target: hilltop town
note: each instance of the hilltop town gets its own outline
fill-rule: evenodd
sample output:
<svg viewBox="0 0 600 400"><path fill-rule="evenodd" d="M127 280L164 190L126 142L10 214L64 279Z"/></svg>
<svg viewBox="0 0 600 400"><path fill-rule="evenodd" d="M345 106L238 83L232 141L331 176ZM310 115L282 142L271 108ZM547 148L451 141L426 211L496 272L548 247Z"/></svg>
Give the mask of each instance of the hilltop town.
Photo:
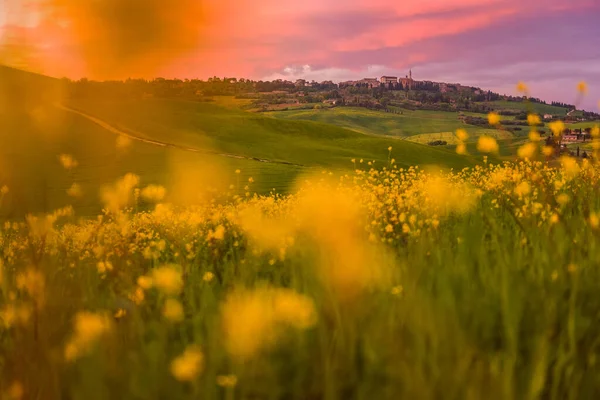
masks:
<svg viewBox="0 0 600 400"><path fill-rule="evenodd" d="M336 83L330 80L319 82L300 79L293 81L281 79L269 81L213 77L206 80L187 80L157 78L152 80L130 79L124 81L96 82L85 79L67 82L71 97L103 96L125 98L138 97L183 98L195 101L213 101L214 96L233 96L237 99L247 101L246 110L259 112L338 107L349 106L400 114L405 110L424 110L478 113L484 114L493 111L517 119L526 120L527 114L523 103L534 104L543 121L551 121L557 119L574 122L590 121L600 119L600 114L576 109L576 105L557 102L548 103L538 98L504 95L480 88L461 84L414 79L412 69L403 77L385 76Z"/></svg>

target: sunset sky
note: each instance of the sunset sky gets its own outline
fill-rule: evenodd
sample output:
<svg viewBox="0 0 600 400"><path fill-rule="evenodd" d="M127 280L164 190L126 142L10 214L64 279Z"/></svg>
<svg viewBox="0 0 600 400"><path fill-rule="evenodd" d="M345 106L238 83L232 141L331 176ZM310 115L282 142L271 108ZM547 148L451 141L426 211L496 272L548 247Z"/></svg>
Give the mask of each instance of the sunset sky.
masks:
<svg viewBox="0 0 600 400"><path fill-rule="evenodd" d="M600 0L455 0L343 0L203 0L160 1L156 0L105 0L103 8L89 9L78 0L0 0L0 53L7 63L25 66L53 76L112 78L157 76L204 79L212 75L258 79L307 79L340 81L388 74L404 76L411 67L415 79L463 83L510 94L519 80L527 82L534 96L550 100L575 102L577 82L584 80L589 84L589 93L583 104L584 108L597 111L600 95Z"/></svg>

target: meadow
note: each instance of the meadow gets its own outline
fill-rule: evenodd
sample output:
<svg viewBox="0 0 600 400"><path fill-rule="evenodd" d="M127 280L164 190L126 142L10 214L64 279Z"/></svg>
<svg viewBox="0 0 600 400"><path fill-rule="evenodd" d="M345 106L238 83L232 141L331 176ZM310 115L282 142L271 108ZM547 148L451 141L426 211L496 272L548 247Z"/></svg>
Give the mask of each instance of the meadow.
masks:
<svg viewBox="0 0 600 400"><path fill-rule="evenodd" d="M245 112L236 102L211 104L169 100L66 100L55 87L56 81L21 75L20 86L8 87L0 80L0 343L0 395L8 399L424 399L584 399L600 397L598 266L600 259L600 164L564 157L548 164L549 149L534 136L498 140L453 126L457 146L441 149L316 121L291 120ZM600 128L594 127L592 149L600 151ZM417 135L417 122L405 123ZM493 132L499 139L508 133L499 129ZM5 93L22 95L8 102ZM513 161L499 162L511 151Z"/></svg>
<svg viewBox="0 0 600 400"><path fill-rule="evenodd" d="M94 219L79 219L70 207L1 226L2 267L2 391L10 398L201 398L423 398L557 399L594 398L600 393L598 366L598 230L600 226L597 167L565 161L563 169L548 168L539 162L480 166L454 173L399 168L391 164L381 170L362 168L335 180L326 174L304 176L291 196L214 197L195 206L175 206L164 202L165 191L158 186L143 186L136 175L127 175L103 192L106 211ZM139 202L154 204L147 212L135 212Z"/></svg>
<svg viewBox="0 0 600 400"><path fill-rule="evenodd" d="M308 120L326 123L347 128L366 134L408 138L418 135L430 135L434 138L436 134L445 133L453 133L458 129L465 129L470 135L496 134L496 130L482 128L465 124L459 120L459 114L455 112L416 110L402 110L402 114L389 113L354 107L337 107L329 109L299 110L270 112L265 114L279 119L292 120Z"/></svg>

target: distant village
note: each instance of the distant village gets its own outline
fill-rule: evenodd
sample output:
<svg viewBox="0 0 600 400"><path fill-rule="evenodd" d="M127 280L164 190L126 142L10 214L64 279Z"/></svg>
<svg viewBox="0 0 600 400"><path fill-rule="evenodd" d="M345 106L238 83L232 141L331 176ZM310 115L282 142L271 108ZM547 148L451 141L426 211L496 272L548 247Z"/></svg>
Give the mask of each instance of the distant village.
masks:
<svg viewBox="0 0 600 400"><path fill-rule="evenodd" d="M399 78L395 76L383 76L379 78L364 78L360 80L352 81L345 81L338 84L328 81L320 83L314 82L308 82L303 79L299 79L294 83L298 87L311 87L315 85L331 84L342 88L350 86L359 87L366 87L371 88L382 87L393 90L419 90L436 89L443 93L447 93L452 91L457 92L463 90L473 91L474 94L482 94L482 89L462 85L457 83L450 83L427 81L417 81L412 78L412 70L409 70L408 75Z"/></svg>
<svg viewBox="0 0 600 400"><path fill-rule="evenodd" d="M503 95L487 90L458 83L437 82L428 80L417 80L413 78L413 71L409 70L404 77L391 76L369 77L358 80L335 83L330 80L320 82L298 79L294 82L283 79L268 81L244 79L211 77L206 80L193 79L189 80L156 78L152 80L130 79L123 81L101 82L88 81L84 79L70 82L70 95L74 97L147 97L180 98L196 101L213 101L214 96L233 96L237 99L246 100L244 107L249 110L259 112L314 108L325 108L345 106L359 107L391 113L401 114L408 110L423 110L464 112L485 114L491 111L499 111L501 115L512 116L521 121L528 117L522 107L511 107L509 103L500 111L495 101L504 101L517 103L527 101L555 107L548 107L549 111L553 110L558 113L544 113L542 117L544 122L560 119L574 122L600 119L597 113L577 110L575 105L556 102L547 103L537 98ZM477 122L475 117L470 123Z"/></svg>

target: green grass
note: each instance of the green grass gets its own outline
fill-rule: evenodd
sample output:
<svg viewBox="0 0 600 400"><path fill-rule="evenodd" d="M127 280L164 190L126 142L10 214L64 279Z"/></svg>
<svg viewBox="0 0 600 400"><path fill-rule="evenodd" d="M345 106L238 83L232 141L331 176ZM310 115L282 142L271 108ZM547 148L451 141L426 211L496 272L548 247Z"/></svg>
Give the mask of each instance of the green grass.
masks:
<svg viewBox="0 0 600 400"><path fill-rule="evenodd" d="M485 130L475 126L467 125L459 120L457 112L430 111L418 110L414 111L408 110L402 110L403 114L386 113L381 111L374 111L363 108L345 107L337 107L330 109L275 112L266 114L279 119L294 120L305 120L322 122L347 128L366 134L399 137L407 137L422 134L442 133L453 132L460 128L465 129L472 135L484 133Z"/></svg>
<svg viewBox="0 0 600 400"><path fill-rule="evenodd" d="M261 158L279 162L289 162L305 166L332 168L347 168L352 158L364 158L382 163L388 160L388 147L393 146L392 156L402 166L436 163L451 167L458 167L471 164L471 160L457 156L449 152L390 138L368 136L330 124L310 121L299 121L271 118L258 114L223 108L213 104L165 100L148 100L131 102L79 102L73 106L113 123L122 128L142 133L151 138L179 145L200 148L211 148L221 152Z"/></svg>
<svg viewBox="0 0 600 400"><path fill-rule="evenodd" d="M562 117L566 116L568 110L565 108L542 104L536 103L514 102L507 101L503 100L481 103L479 103L487 106L491 106L496 111L508 110L519 111L528 111L532 110L536 113L543 115L546 114L550 114L556 117Z"/></svg>

